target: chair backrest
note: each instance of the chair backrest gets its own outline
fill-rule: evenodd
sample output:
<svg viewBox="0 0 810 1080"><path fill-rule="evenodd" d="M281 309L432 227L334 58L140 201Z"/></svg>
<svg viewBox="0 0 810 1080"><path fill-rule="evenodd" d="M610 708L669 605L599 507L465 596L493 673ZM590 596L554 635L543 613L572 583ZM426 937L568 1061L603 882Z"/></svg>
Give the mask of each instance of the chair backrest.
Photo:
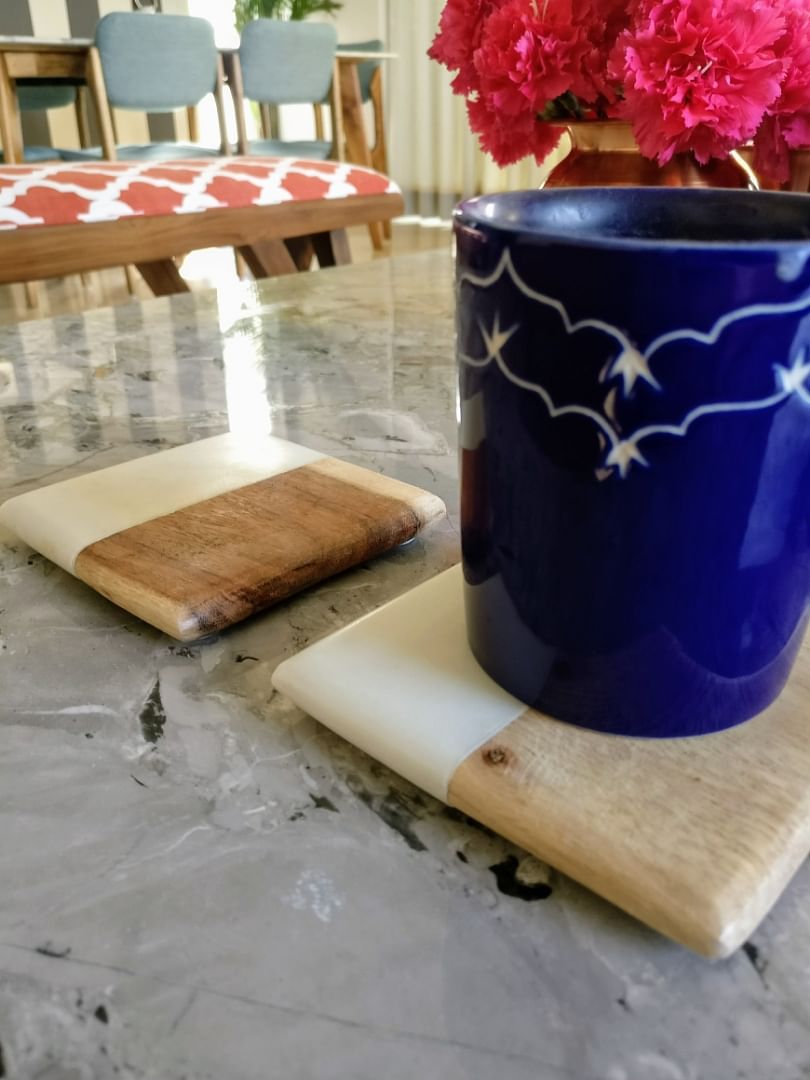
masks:
<svg viewBox="0 0 810 1080"><path fill-rule="evenodd" d="M362 61L356 66L362 99L364 103L369 100L371 91L371 80L380 65L379 61ZM384 42L378 38L365 41L348 43L341 43L338 47L338 53L343 50L350 52L383 52L385 48Z"/></svg>
<svg viewBox="0 0 810 1080"><path fill-rule="evenodd" d="M198 104L216 86L218 57L212 25L204 19L189 16L115 12L102 17L96 27L96 43L103 71L108 101L113 107L154 112L165 112Z"/></svg>
<svg viewBox="0 0 810 1080"><path fill-rule="evenodd" d="M75 104L77 91L75 86L60 84L25 85L18 82L17 87L18 102L20 110L25 112L64 107Z"/></svg>
<svg viewBox="0 0 810 1080"><path fill-rule="evenodd" d="M239 53L245 98L263 103L276 104L321 103L327 98L332 80L337 42L336 30L330 24L270 19L258 19L247 23L242 32Z"/></svg>

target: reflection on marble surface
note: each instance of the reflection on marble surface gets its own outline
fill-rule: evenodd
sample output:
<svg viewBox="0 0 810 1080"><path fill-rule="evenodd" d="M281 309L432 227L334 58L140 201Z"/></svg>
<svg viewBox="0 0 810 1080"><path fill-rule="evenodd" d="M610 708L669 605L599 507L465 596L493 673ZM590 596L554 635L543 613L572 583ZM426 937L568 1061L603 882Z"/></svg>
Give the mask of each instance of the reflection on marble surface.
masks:
<svg viewBox="0 0 810 1080"><path fill-rule="evenodd" d="M272 691L269 674L282 658L452 564L458 556L451 264L446 255L428 254L245 287L0 329L0 499L45 482L229 429L256 427L433 490L451 506L451 519L404 549L331 581L211 641L183 647L115 608L5 534L0 537L0 1058L7 1076L56 1080L216 1078L502 1080L793 1080L810 1072L810 876L805 866L750 945L727 962L710 964L669 943L502 840L424 795L321 727Z"/></svg>

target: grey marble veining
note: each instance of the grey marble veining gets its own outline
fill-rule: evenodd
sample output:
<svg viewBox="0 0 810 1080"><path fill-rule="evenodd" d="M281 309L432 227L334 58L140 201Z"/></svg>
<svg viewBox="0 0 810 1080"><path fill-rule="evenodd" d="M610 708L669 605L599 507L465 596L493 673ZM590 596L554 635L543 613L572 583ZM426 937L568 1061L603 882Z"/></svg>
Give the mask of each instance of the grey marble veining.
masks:
<svg viewBox="0 0 810 1080"><path fill-rule="evenodd" d="M805 866L748 947L724 963L707 963L661 938L524 853L429 798L324 729L272 691L269 674L283 657L454 563L458 552L451 266L448 255L430 254L122 308L0 329L0 499L39 484L232 428L256 427L426 487L447 500L451 518L407 548L331 581L203 645L180 646L109 604L4 533L0 543L0 1075L43 1080L278 1078L282 1080L492 1080L796 1080L810 1072L810 876Z"/></svg>

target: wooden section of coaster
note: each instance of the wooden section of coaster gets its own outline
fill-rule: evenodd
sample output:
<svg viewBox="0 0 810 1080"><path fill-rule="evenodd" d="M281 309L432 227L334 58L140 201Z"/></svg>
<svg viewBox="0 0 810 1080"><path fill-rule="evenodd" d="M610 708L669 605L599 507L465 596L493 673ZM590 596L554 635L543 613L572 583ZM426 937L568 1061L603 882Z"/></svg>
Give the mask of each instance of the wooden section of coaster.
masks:
<svg viewBox="0 0 810 1080"><path fill-rule="evenodd" d="M810 711L810 656L806 647L788 688L768 711L750 722L724 732L681 740L647 740L608 736L566 725L529 709L457 768L449 784L447 802L521 845L654 928L702 954L723 957L742 944L773 905L810 850L810 748L807 737L807 716Z"/></svg>
<svg viewBox="0 0 810 1080"><path fill-rule="evenodd" d="M116 604L180 640L191 640L218 631L316 582L380 554L413 538L423 526L445 514L441 500L425 491L335 459L326 458L225 493L124 530L83 548L75 562L75 575Z"/></svg>

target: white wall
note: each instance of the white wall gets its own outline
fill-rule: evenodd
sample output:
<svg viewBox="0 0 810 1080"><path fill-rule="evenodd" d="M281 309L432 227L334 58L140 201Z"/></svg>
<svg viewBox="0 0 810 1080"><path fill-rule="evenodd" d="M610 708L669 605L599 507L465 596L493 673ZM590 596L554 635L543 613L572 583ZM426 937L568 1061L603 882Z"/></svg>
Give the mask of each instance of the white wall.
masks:
<svg viewBox="0 0 810 1080"><path fill-rule="evenodd" d="M387 43L387 0L344 0L344 5L335 20L340 42L349 42L373 39L381 39ZM410 3L412 0L399 0L400 3Z"/></svg>

